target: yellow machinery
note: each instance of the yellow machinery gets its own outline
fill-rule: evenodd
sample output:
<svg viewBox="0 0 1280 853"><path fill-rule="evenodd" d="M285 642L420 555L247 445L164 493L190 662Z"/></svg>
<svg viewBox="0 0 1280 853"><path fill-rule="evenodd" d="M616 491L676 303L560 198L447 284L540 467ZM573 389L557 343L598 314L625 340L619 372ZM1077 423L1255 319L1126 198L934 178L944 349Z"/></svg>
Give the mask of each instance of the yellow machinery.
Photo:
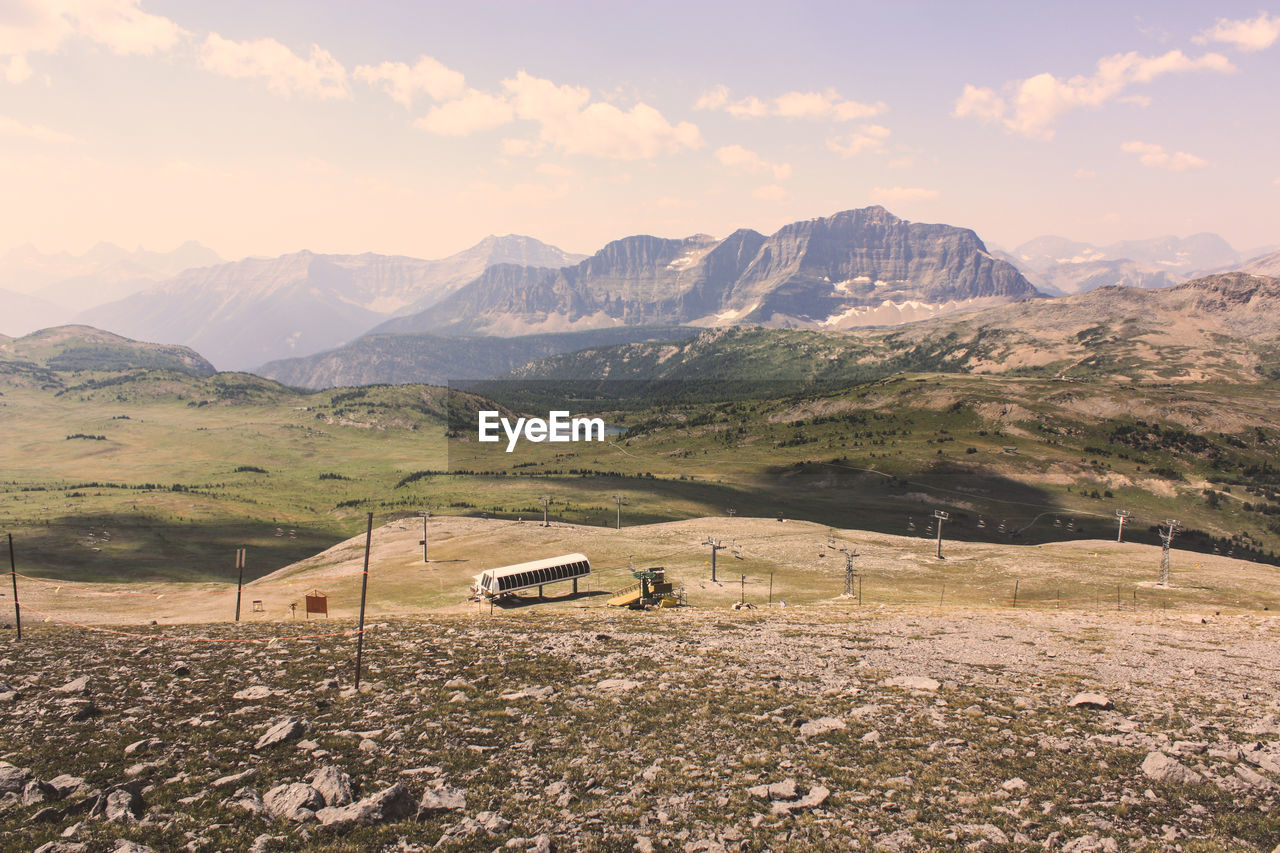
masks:
<svg viewBox="0 0 1280 853"><path fill-rule="evenodd" d="M611 606L639 609L648 606L673 606L677 599L673 584L665 579L665 568L656 567L633 572L633 576L637 579L636 583L616 593L607 603Z"/></svg>

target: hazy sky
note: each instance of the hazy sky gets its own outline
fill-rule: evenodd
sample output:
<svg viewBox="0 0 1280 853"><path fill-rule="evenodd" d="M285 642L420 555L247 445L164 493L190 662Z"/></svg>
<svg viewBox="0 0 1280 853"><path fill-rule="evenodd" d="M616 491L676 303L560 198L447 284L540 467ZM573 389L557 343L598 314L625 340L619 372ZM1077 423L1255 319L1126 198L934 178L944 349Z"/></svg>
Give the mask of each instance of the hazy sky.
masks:
<svg viewBox="0 0 1280 853"><path fill-rule="evenodd" d="M228 257L310 250L444 256L493 233L521 232L582 253L630 233L723 235L742 225L768 232L787 222L879 202L904 218L969 226L990 243L1008 247L1045 232L1096 242L1216 230L1240 249L1280 242L1280 16L1249 2L1182 3L872 2L401 2L86 0L0 0L0 251L31 241L41 249L82 251L100 240L161 250L195 238Z"/></svg>

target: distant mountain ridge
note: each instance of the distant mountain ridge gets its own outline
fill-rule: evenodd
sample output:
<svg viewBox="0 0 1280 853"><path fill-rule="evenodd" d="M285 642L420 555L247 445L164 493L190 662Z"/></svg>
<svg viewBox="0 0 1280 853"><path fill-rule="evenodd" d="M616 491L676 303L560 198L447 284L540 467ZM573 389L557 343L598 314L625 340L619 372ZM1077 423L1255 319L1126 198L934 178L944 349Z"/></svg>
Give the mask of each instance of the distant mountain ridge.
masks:
<svg viewBox="0 0 1280 853"><path fill-rule="evenodd" d="M219 262L220 258L211 250L195 242L188 242L169 252L154 252L139 248L132 252L110 243L100 243L79 256L67 252L43 253L31 245L19 247L0 256L0 324L8 334L23 335L39 329L69 322L81 312L142 290L185 269Z"/></svg>
<svg viewBox="0 0 1280 853"><path fill-rule="evenodd" d="M973 231L948 225L907 222L876 206L790 224L769 236L742 228L720 241L702 234L676 240L643 235L613 241L579 265L557 269L498 264L424 313L388 320L374 332L505 335L629 325L689 325L710 326L750 323L799 328L842 328L895 324L954 311L1042 296L1013 266L991 254Z"/></svg>
<svg viewBox="0 0 1280 853"><path fill-rule="evenodd" d="M1239 268L1246 257L1217 234L1204 232L1181 238L1172 235L1150 239L1121 241L1103 246L1047 235L1028 240L1010 252L996 252L999 256L1012 263L1038 287L1054 295L1069 295L1111 285L1157 288L1169 287L1200 275Z"/></svg>
<svg viewBox="0 0 1280 853"><path fill-rule="evenodd" d="M515 370L512 379L594 381L602 379L732 381L778 380L844 383L870 381L901 371L935 370L945 372L1044 375L1059 378L1127 378L1137 380L1179 381L1280 379L1274 356L1280 352L1280 279L1237 272L1211 276L1158 291L1114 285L1060 299L1024 301L966 314L938 318L893 329L868 329L837 332L742 327L707 330L691 340L663 343L634 343L553 356Z"/></svg>
<svg viewBox="0 0 1280 853"><path fill-rule="evenodd" d="M222 369L246 369L268 361L326 350L357 337L399 311L421 311L481 274L490 264L511 262L574 263L580 258L525 236L487 237L477 245L442 260L429 260L369 253L358 255L325 255L304 251L269 259L253 258L184 272L155 287L81 314L80 321L138 338L167 338L198 349Z"/></svg>

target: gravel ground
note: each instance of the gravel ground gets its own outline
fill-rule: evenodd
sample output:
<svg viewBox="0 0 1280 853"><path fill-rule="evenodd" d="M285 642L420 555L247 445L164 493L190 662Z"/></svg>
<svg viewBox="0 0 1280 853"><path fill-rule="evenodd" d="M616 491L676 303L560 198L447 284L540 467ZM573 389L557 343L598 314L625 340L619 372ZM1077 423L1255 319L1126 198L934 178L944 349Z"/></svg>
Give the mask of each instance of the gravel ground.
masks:
<svg viewBox="0 0 1280 853"><path fill-rule="evenodd" d="M456 615L376 621L366 634L363 689L352 689L354 640L345 621L325 626L334 636L266 642L299 631L288 624L129 627L130 636L39 624L0 641L0 843L3 850L877 850L1274 850L1280 842L1280 621L1268 613L1238 615L909 609L812 607L743 611L543 612L530 608L483 617Z"/></svg>

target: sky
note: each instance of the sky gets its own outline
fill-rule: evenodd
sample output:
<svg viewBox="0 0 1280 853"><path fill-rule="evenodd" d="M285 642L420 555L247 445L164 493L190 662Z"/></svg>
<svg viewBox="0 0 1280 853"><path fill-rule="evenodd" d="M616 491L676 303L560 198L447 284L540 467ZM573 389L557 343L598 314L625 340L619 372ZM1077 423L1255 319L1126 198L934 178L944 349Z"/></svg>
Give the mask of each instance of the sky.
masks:
<svg viewBox="0 0 1280 853"><path fill-rule="evenodd" d="M789 222L879 203L905 219L971 227L990 244L1008 248L1045 233L1096 243L1211 230L1242 250L1280 243L1280 11L1249 3L803 2L379 2L236 0L0 0L0 251L30 243L44 251L83 252L100 241L161 251L195 239L228 258L298 251L446 256L491 234L520 233L584 254L627 234L723 236L742 226L769 233Z"/></svg>

